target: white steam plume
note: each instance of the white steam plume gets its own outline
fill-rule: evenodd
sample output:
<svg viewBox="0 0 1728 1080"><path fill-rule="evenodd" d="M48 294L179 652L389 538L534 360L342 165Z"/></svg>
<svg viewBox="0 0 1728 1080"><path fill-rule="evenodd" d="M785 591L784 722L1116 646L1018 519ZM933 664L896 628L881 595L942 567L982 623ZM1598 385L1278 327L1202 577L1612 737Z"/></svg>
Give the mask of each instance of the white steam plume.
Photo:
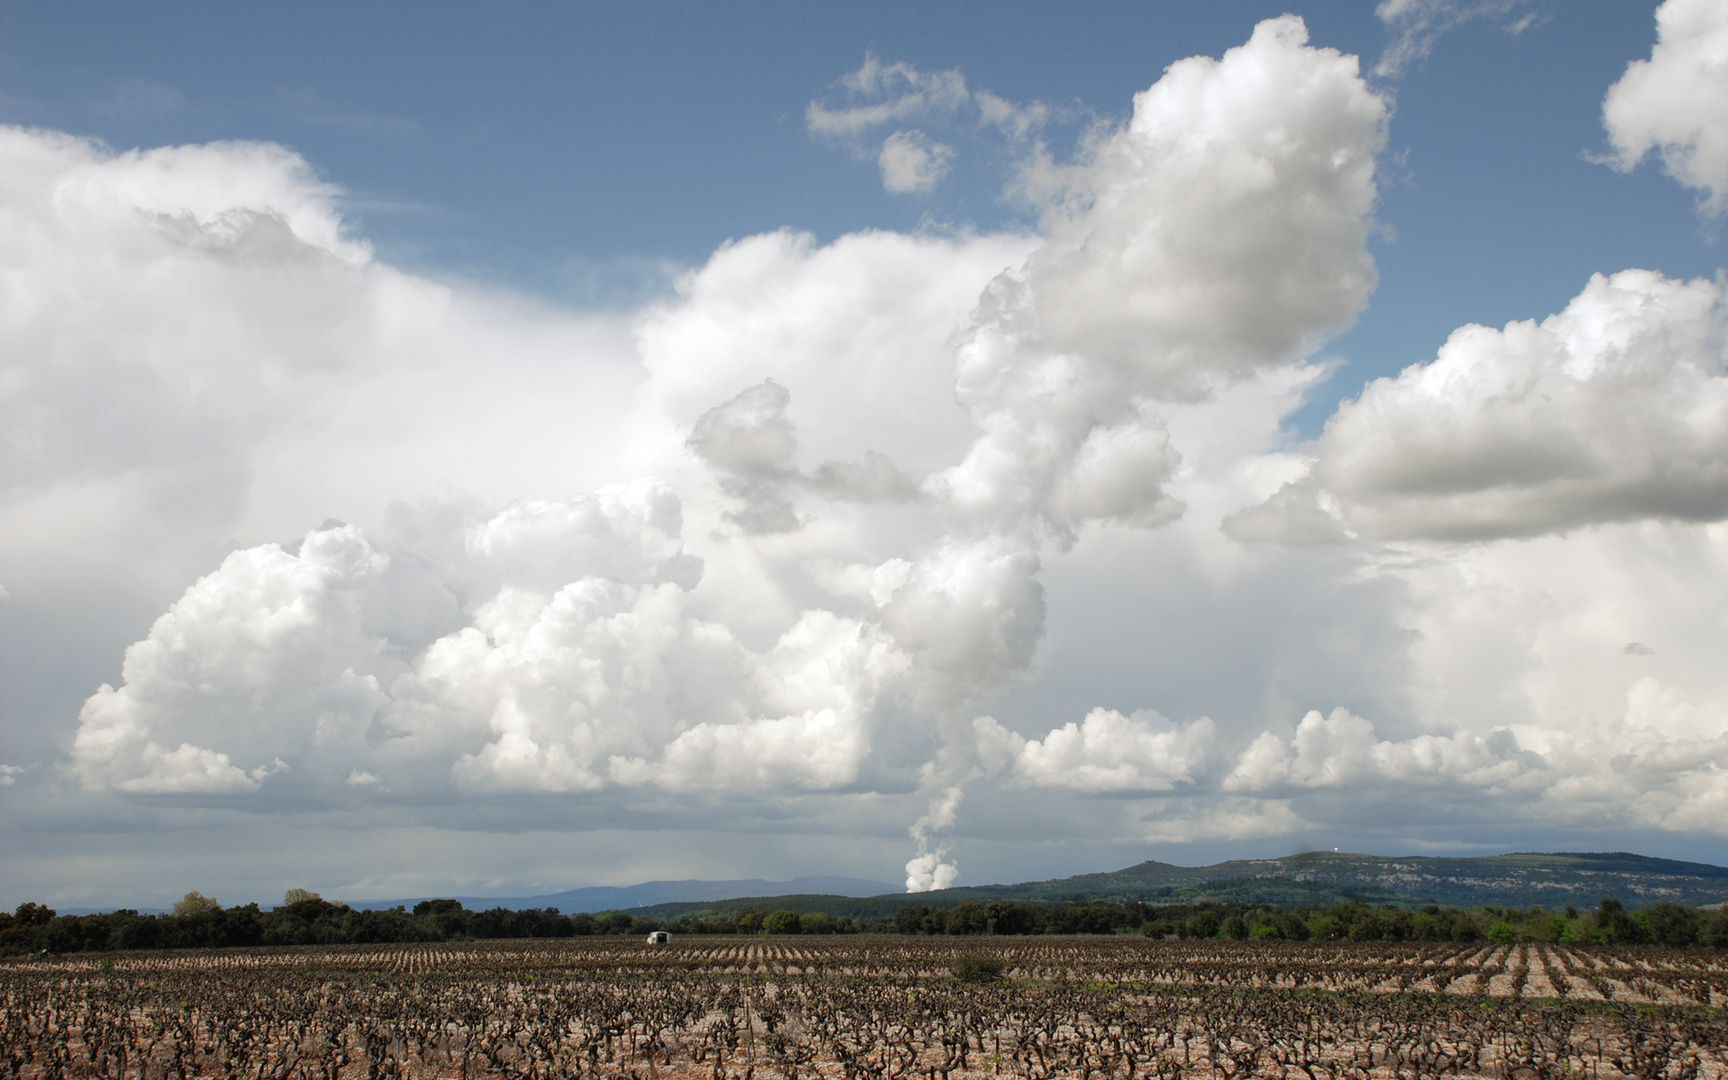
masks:
<svg viewBox="0 0 1728 1080"><path fill-rule="evenodd" d="M963 796L960 786L949 786L932 799L927 813L919 818L908 830L918 846L918 853L905 866L907 892L914 893L945 889L951 886L958 877L958 865L948 861L949 847L935 843L935 834L952 831Z"/></svg>

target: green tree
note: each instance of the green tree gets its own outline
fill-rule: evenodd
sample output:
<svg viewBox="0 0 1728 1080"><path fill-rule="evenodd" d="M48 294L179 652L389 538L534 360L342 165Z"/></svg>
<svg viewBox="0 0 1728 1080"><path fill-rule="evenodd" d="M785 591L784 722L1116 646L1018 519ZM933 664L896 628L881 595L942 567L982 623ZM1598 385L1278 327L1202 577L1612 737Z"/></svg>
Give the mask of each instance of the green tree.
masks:
<svg viewBox="0 0 1728 1080"><path fill-rule="evenodd" d="M221 911L221 905L215 898L207 897L195 890L189 892L173 906L173 915L181 918L205 915L212 915Z"/></svg>
<svg viewBox="0 0 1728 1080"><path fill-rule="evenodd" d="M1379 913L1371 909L1358 908L1353 903L1348 916L1350 920L1347 935L1353 941L1370 941L1385 940L1388 936L1385 924Z"/></svg>
<svg viewBox="0 0 1728 1080"><path fill-rule="evenodd" d="M1688 946L1696 942L1699 936L1699 920L1696 912L1677 903L1666 902L1655 905L1648 910L1648 921L1651 937L1658 944L1676 947Z"/></svg>
<svg viewBox="0 0 1728 1080"><path fill-rule="evenodd" d="M984 906L988 933L995 935L1020 935L1037 933L1041 925L1040 918L1041 912L1032 905L1008 901L993 901Z"/></svg>
<svg viewBox="0 0 1728 1080"><path fill-rule="evenodd" d="M781 909L770 913L763 919L763 931L771 935L796 934L801 932L801 921L798 913L785 909Z"/></svg>
<svg viewBox="0 0 1728 1080"><path fill-rule="evenodd" d="M893 922L897 932L908 934L926 932L925 921L933 916L932 909L926 906L916 907L906 906L896 912Z"/></svg>
<svg viewBox="0 0 1728 1080"><path fill-rule="evenodd" d="M1272 914L1268 921L1277 926L1282 938L1290 940L1307 940L1310 936L1310 931L1307 923L1295 913L1284 912L1280 911Z"/></svg>
<svg viewBox="0 0 1728 1080"><path fill-rule="evenodd" d="M1185 927L1187 936L1191 938L1211 938L1217 935L1223 921L1215 910L1203 909L1195 912L1188 920Z"/></svg>
<svg viewBox="0 0 1728 1080"><path fill-rule="evenodd" d="M1383 905L1377 912L1383 940L1402 941L1408 940L1415 936L1414 915L1408 910L1391 905Z"/></svg>
<svg viewBox="0 0 1728 1080"><path fill-rule="evenodd" d="M1558 942L1567 926L1566 920L1558 915L1551 915L1533 908L1525 920L1523 934L1531 940L1545 942Z"/></svg>
<svg viewBox="0 0 1728 1080"><path fill-rule="evenodd" d="M1451 938L1454 942L1463 943L1477 942L1483 940L1487 932L1486 917L1478 913L1466 913L1453 922Z"/></svg>
<svg viewBox="0 0 1728 1080"><path fill-rule="evenodd" d="M26 926L45 926L55 918L57 913L54 909L34 902L26 902L19 905L15 910L14 917L19 924Z"/></svg>
<svg viewBox="0 0 1728 1080"><path fill-rule="evenodd" d="M1703 916L1700 937L1703 944L1718 948L1728 948L1728 906L1719 906L1716 910Z"/></svg>
<svg viewBox="0 0 1728 1080"><path fill-rule="evenodd" d="M1607 897L1601 901L1597 914L1598 930L1609 944L1635 943L1641 940L1644 936L1640 928L1618 899Z"/></svg>
<svg viewBox="0 0 1728 1080"><path fill-rule="evenodd" d="M965 901L946 911L944 918L944 933L951 935L979 935L987 933L989 929L989 921L984 906L974 901Z"/></svg>

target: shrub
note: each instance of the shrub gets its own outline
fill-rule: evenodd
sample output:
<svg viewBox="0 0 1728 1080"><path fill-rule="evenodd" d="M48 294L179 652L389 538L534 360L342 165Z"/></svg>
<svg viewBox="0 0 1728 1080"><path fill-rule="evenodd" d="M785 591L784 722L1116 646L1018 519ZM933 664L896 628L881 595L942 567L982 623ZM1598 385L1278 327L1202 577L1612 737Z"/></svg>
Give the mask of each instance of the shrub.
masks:
<svg viewBox="0 0 1728 1080"><path fill-rule="evenodd" d="M1000 980L1005 966L1000 958L992 954L977 952L969 952L963 954L956 959L952 969L955 978L962 982L971 983L984 983Z"/></svg>

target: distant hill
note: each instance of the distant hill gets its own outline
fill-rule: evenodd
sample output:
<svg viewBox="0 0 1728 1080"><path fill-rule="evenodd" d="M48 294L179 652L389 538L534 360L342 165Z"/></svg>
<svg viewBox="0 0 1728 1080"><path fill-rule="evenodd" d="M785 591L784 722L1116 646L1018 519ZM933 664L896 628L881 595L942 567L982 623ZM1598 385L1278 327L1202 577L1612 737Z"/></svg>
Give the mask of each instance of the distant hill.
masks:
<svg viewBox="0 0 1728 1080"><path fill-rule="evenodd" d="M1316 851L1276 859L1231 861L1193 869L1150 861L1123 870L1020 885L983 887L991 895L1031 898L1145 899L1222 894L1241 900L1309 892L1395 898L1408 902L1465 906L1481 904L1554 907L1570 903L1594 905L1604 896L1615 896L1630 905L1643 906L1666 900L1696 905L1728 901L1728 868L1621 853L1510 854L1486 857L1391 857Z"/></svg>
<svg viewBox="0 0 1728 1080"><path fill-rule="evenodd" d="M1055 903L1087 900L1186 903L1201 901L1266 903L1286 907L1335 904L1356 897L1373 904L1530 907L1595 906L1603 896L1615 896L1632 909L1670 900L1698 907L1728 902L1728 868L1621 853L1512 854L1486 857L1390 857L1331 852L1310 852L1276 859L1236 860L1199 868L1149 861L1117 871L1036 882L966 887L916 894L896 893L873 896L768 895L733 897L722 904L695 902L658 904L640 913L665 918L744 909L812 911L863 918L889 917L905 906L948 907L960 902L1007 899Z"/></svg>
<svg viewBox="0 0 1728 1080"><path fill-rule="evenodd" d="M789 893L818 893L838 898L877 895L895 890L890 883L845 877L811 876L776 882L762 879L715 881L694 880L652 881L626 887L591 887L526 897L452 897L473 911L501 907L514 910L554 907L564 914L589 913L606 910L626 910L679 902L704 904L779 891ZM350 906L360 909L386 909L400 905L411 908L425 898L351 902Z"/></svg>

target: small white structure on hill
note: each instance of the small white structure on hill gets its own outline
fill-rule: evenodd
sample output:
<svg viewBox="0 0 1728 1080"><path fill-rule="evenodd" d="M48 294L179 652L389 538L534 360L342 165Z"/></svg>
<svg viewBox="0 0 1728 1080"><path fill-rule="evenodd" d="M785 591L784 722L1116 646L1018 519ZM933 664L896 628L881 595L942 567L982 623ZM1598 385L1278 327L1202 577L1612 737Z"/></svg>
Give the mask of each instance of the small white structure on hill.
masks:
<svg viewBox="0 0 1728 1080"><path fill-rule="evenodd" d="M657 945L670 945L672 941L672 936L670 932L664 931L652 931L647 936L646 943L652 946Z"/></svg>

